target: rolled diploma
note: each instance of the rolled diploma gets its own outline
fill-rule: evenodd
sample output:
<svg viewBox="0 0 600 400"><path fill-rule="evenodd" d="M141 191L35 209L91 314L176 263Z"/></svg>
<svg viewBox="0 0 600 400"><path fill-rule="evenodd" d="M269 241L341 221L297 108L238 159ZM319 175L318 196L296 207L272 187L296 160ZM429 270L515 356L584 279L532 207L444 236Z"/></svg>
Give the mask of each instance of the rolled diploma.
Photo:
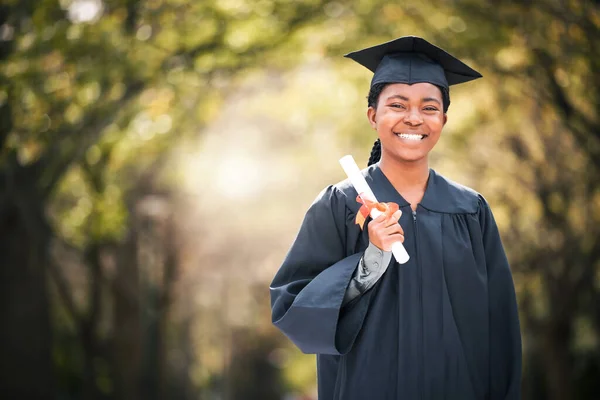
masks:
<svg viewBox="0 0 600 400"><path fill-rule="evenodd" d="M368 185L355 161L351 155L346 155L339 160L340 163L355 189L364 200L365 198L372 201L377 202L377 199ZM392 252L397 261L401 264L406 263L410 258L401 242L394 242L392 245ZM383 213L373 207L369 215L374 219Z"/></svg>

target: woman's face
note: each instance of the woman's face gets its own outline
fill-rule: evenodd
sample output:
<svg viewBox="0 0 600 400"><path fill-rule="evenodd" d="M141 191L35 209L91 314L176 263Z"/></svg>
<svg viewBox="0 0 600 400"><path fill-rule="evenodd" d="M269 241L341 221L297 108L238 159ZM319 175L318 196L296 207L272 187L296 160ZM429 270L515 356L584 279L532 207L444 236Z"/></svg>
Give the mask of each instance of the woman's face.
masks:
<svg viewBox="0 0 600 400"><path fill-rule="evenodd" d="M388 84L380 94L377 104L377 108L369 107L367 115L372 126L376 130L381 141L382 153L382 159L390 157L398 161L417 161L426 159L428 154L437 142L447 118L443 111L442 96L440 89L431 83L416 83L411 85L400 83Z"/></svg>

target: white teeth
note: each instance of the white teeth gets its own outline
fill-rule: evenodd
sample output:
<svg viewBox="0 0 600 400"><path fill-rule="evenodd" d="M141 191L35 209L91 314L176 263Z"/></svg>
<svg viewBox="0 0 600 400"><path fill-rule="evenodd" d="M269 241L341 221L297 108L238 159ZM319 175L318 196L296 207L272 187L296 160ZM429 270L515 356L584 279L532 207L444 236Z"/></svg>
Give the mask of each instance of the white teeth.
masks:
<svg viewBox="0 0 600 400"><path fill-rule="evenodd" d="M421 140L423 136L418 134L411 134L401 133L399 134L395 134L399 137L404 139L413 140Z"/></svg>

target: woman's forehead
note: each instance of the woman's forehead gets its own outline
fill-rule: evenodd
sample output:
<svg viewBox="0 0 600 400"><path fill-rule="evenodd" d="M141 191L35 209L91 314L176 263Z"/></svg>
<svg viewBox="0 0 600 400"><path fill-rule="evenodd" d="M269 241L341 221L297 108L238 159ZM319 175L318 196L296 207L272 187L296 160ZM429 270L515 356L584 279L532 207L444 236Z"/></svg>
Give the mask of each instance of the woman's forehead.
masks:
<svg viewBox="0 0 600 400"><path fill-rule="evenodd" d="M396 95L400 95L407 98L418 97L431 97L442 98L442 94L440 88L428 82L421 82L412 84L400 83L394 83L388 84L382 92L385 97Z"/></svg>

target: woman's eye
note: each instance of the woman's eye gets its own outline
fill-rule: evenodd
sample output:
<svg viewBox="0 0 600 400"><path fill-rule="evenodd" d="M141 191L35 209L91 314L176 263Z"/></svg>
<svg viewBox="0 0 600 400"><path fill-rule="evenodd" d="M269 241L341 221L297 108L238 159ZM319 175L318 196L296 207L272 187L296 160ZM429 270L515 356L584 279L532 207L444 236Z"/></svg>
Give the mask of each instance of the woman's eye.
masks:
<svg viewBox="0 0 600 400"><path fill-rule="evenodd" d="M397 108L405 108L402 104L394 103L395 104L391 104L390 107Z"/></svg>
<svg viewBox="0 0 600 400"><path fill-rule="evenodd" d="M424 110L427 111L438 111L438 109L434 107L425 107Z"/></svg>

